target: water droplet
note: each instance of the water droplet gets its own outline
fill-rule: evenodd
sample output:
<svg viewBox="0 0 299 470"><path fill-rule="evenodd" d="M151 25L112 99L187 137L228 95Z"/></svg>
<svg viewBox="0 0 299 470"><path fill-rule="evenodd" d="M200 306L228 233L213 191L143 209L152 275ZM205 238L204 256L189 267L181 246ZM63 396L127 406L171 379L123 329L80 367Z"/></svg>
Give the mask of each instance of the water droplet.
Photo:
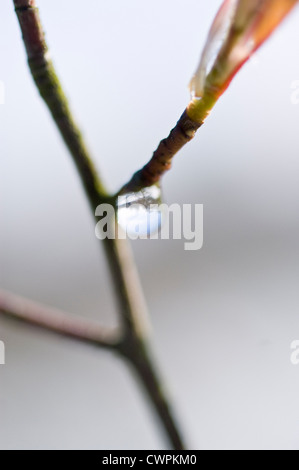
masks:
<svg viewBox="0 0 299 470"><path fill-rule="evenodd" d="M127 234L131 238L145 238L155 233L160 229L162 221L162 213L159 207L161 203L161 188L157 185L153 185L153 186L145 188L137 192L131 192L118 197L117 210L117 220L119 225Z"/></svg>

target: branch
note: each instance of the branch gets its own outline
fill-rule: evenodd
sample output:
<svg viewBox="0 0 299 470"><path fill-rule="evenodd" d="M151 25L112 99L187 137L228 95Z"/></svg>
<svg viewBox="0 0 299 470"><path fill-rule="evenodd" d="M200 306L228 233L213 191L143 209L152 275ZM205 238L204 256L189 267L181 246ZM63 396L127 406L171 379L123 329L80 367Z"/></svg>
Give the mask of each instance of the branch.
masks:
<svg viewBox="0 0 299 470"><path fill-rule="evenodd" d="M79 340L96 346L111 349L115 349L118 345L120 340L120 336L117 331L110 330L104 328L96 322L71 315L50 307L45 306L41 304L13 294L6 291L0 290L0 313L14 318L23 322L28 323L55 333L64 336Z"/></svg>
<svg viewBox="0 0 299 470"><path fill-rule="evenodd" d="M123 341L120 343L119 350L122 355L128 359L137 377L144 389L148 397L152 403L174 449L177 450L186 450L186 448L181 435L179 426L175 420L173 411L167 391L163 381L159 375L157 368L152 358L150 349L144 341L140 341L136 338L124 337Z"/></svg>
<svg viewBox="0 0 299 470"><path fill-rule="evenodd" d="M147 311L134 261L126 240L115 239L105 239L104 244L105 252L108 262L118 303L120 316L124 328L125 342L130 344L130 355L125 354L120 344L118 350L122 356L126 356L135 367L136 372L147 390L149 396L158 414L167 436L175 449L183 449L184 447L179 429L170 410L168 398L162 391L161 383L153 366L146 340ZM52 63L49 58L48 48L46 42L35 0L13 0L20 25L28 57L28 61L31 72L42 97L46 103L59 130L74 160L93 211L102 202L114 202L115 198L108 195L95 169L77 126L72 116L67 100L63 91ZM141 367L139 363L139 357L143 357ZM43 327L48 327L46 321ZM88 330L93 337L92 332Z"/></svg>
<svg viewBox="0 0 299 470"><path fill-rule="evenodd" d="M165 172L170 171L172 159L175 155L182 147L193 139L197 130L198 130L204 122L196 122L189 117L186 109L176 125L172 130L167 138L163 139L154 153L151 159L143 168L136 172L128 183L120 190L119 194L123 194L130 192L138 191L145 187L151 186L158 183Z"/></svg>
<svg viewBox="0 0 299 470"><path fill-rule="evenodd" d="M177 124L166 139L162 140L150 161L140 170L134 174L131 180L120 190L119 194L137 191L145 187L158 183L165 172L171 168L171 160L180 149L193 138L197 130L204 122L219 98L226 90L236 74L252 55L268 38L299 1L299 0L256 0L252 1L244 0L231 1L225 0L222 5L211 27L199 66L190 83L190 90L193 97ZM227 30L223 34L223 24Z"/></svg>
<svg viewBox="0 0 299 470"><path fill-rule="evenodd" d="M129 245L126 240L112 239L104 240L106 253L113 278L125 332L123 340L120 344L118 351L122 356L127 358L148 396L172 445L174 450L185 450L185 446L181 432L172 410L171 402L163 384L163 380L160 376L153 361L151 351L146 338L147 328L147 313L139 278L136 271Z"/></svg>
<svg viewBox="0 0 299 470"><path fill-rule="evenodd" d="M49 59L49 53L35 0L13 0L21 28L28 58L29 66L36 84L52 115L54 120L66 143L77 166L80 177L86 190L89 201L93 210L102 202L112 200L105 191L87 151L79 130L74 122L67 100L58 79L52 63ZM115 287L116 296L119 302L120 315L126 327L135 331L139 335L144 334L146 319L146 308L139 280L131 252L126 241L105 239L104 245Z"/></svg>
<svg viewBox="0 0 299 470"><path fill-rule="evenodd" d="M47 105L58 128L71 154L80 174L85 189L94 208L106 198L107 194L94 166L88 150L84 142L80 131L72 115L69 105L50 57L39 15L35 0L14 0L15 9L19 21L28 58L28 63L33 77L37 87L43 99Z"/></svg>
<svg viewBox="0 0 299 470"><path fill-rule="evenodd" d="M0 314L37 327L65 337L71 338L93 346L113 350L129 360L153 404L164 426L175 449L180 450L184 449L177 427L174 422L169 403L163 390L162 383L155 370L148 355L143 343L136 342L135 336L123 338L117 330L106 329L96 322L71 315L54 308L49 307L3 290L0 290Z"/></svg>

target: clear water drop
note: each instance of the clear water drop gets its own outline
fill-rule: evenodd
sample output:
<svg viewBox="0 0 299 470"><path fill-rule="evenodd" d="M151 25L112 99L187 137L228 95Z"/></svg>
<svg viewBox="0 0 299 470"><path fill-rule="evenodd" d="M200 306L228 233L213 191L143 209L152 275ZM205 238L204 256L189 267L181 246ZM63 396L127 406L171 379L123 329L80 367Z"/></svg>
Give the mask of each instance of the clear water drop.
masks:
<svg viewBox="0 0 299 470"><path fill-rule="evenodd" d="M137 192L132 192L118 196L117 211L117 220L119 225L126 233L130 238L145 238L158 232L162 223L162 213L160 209L161 199L161 188L157 185L153 185L153 186L145 188Z"/></svg>

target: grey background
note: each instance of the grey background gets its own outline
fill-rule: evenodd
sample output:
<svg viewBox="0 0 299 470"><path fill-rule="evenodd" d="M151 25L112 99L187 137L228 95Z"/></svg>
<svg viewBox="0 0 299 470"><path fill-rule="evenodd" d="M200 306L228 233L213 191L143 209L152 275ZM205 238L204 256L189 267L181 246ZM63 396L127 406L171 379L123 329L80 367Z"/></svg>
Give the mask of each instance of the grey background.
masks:
<svg viewBox="0 0 299 470"><path fill-rule="evenodd" d="M164 179L164 193L167 203L203 203L205 212L204 247L200 252L184 252L183 241L140 241L133 244L153 323L153 342L190 447L197 449L299 449L299 368L290 364L290 342L299 338L298 247L299 223L299 107L291 104L291 83L299 78L298 43L298 9L244 69L218 104L197 138L176 157L173 169ZM112 1L38 0L55 63L96 160L111 190L117 190L150 156L160 139L165 137L189 100L187 85L196 66L210 24L220 2L215 0ZM99 252L92 221L75 169L33 85L27 69L23 47L11 0L1 2L0 33L0 78L6 85L6 103L0 106L0 267L0 285L22 295L111 324L117 320L103 253ZM112 356L0 318L0 339L6 342L7 365L0 368L0 449L159 449L166 445L151 413L126 366Z"/></svg>

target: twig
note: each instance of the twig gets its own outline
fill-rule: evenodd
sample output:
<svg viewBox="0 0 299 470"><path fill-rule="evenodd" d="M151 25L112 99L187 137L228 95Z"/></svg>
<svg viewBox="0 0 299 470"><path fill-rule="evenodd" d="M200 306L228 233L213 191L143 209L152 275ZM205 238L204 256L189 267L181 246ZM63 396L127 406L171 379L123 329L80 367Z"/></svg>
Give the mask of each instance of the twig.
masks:
<svg viewBox="0 0 299 470"><path fill-rule="evenodd" d="M164 385L158 373L157 367L153 361L149 345L144 341L140 341L135 337L125 337L124 342L120 344L120 351L122 355L128 358L129 362L133 367L133 371L141 383L147 395L156 409L157 413L174 449L179 450L185 450L186 448L177 424L174 419L174 415L168 395Z"/></svg>
<svg viewBox="0 0 299 470"><path fill-rule="evenodd" d="M136 172L128 183L120 190L119 194L137 191L145 187L151 186L159 182L164 173L171 169L171 162L176 153L186 144L194 138L196 132L204 122L197 122L189 118L186 109L174 128L173 128L168 137L162 140L153 155L151 159L143 168Z"/></svg>
<svg viewBox="0 0 299 470"><path fill-rule="evenodd" d="M100 347L113 349L117 347L120 341L120 334L116 331L107 329L103 327L96 322L65 313L57 309L52 308L16 295L6 291L0 290L0 313L7 315L16 319L36 326L58 334L64 336L79 340Z"/></svg>
<svg viewBox="0 0 299 470"><path fill-rule="evenodd" d="M193 138L197 130L203 123L219 98L228 87L233 78L240 69L294 7L299 0L272 0L252 2L241 0L234 2L226 0L222 5L211 28L199 67L191 82L190 90L193 97L177 124L168 137L160 142L150 161L140 170L134 174L131 180L120 190L118 194L137 191L145 187L158 183L162 176L171 166L171 160L180 149ZM228 29L220 42L220 47L216 55L213 46L213 42L219 41L219 30L224 23ZM205 76L201 76L203 71Z"/></svg>
<svg viewBox="0 0 299 470"><path fill-rule="evenodd" d="M147 390L149 396L156 410L167 435L174 449L183 449L184 445L179 429L170 410L169 400L165 393L152 361L146 338L146 323L147 314L139 279L131 253L125 240L114 239L105 239L104 246L119 306L119 312L124 328L125 339L119 350L122 355L127 357ZM93 213L99 204L108 200L112 201L116 199L108 195L97 173L70 111L69 106L49 56L48 50L35 0L13 0L22 32L31 71L36 84L53 117L76 164L81 179L85 188Z"/></svg>
<svg viewBox="0 0 299 470"><path fill-rule="evenodd" d="M43 305L42 304L11 293L0 289L0 314L37 327L68 338L74 339L87 344L111 350L128 359L148 395L163 423L173 444L176 449L183 449L183 447L180 436L174 423L169 403L165 398L165 391L162 390L161 382L158 378L156 368L153 367L143 342L139 343L134 334L132 337L126 336L124 338L120 331L106 328L93 321L69 314L57 309Z"/></svg>
<svg viewBox="0 0 299 470"><path fill-rule="evenodd" d="M143 188L151 186L158 183L163 175L171 168L172 160L179 150L193 139L197 131L204 123L211 111L217 100L213 94L208 91L202 99L195 98L190 101L187 107L175 126L171 131L168 137L161 141L149 162L145 166L135 173L129 182L122 187L118 194L124 194L130 192L138 191Z"/></svg>
<svg viewBox="0 0 299 470"><path fill-rule="evenodd" d="M89 198L95 207L108 197L106 191L98 175L83 139L80 131L74 119L64 92L51 60L41 23L39 14L35 0L14 0L15 9L21 29L24 43L26 48L29 66L36 85L41 95L48 107L71 154L78 169L82 181Z"/></svg>

